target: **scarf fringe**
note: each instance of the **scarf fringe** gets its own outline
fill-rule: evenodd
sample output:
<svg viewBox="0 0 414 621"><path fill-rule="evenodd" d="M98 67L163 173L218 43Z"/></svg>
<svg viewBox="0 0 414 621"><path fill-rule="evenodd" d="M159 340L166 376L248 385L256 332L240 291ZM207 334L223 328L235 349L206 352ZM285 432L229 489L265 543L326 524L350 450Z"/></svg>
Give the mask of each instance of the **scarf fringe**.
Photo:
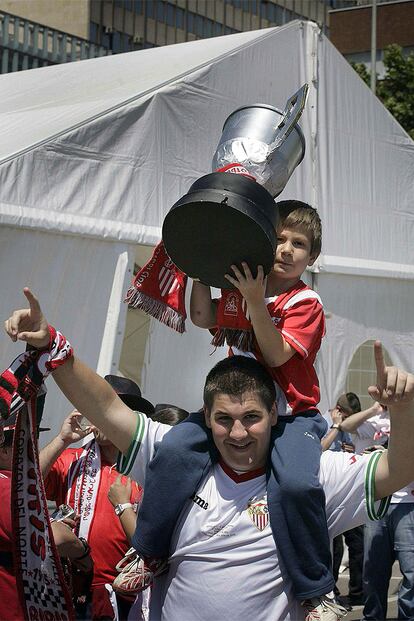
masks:
<svg viewBox="0 0 414 621"><path fill-rule="evenodd" d="M236 330L228 328L217 328L213 338L211 344L217 347L225 345L226 342L229 347L234 346L242 351L253 351L254 335L252 330Z"/></svg>
<svg viewBox="0 0 414 621"><path fill-rule="evenodd" d="M156 300L136 289L135 286L131 285L128 290L124 301L128 303L129 307L140 309L143 311L181 334L185 332L185 317L178 313L178 311L173 309L160 300Z"/></svg>

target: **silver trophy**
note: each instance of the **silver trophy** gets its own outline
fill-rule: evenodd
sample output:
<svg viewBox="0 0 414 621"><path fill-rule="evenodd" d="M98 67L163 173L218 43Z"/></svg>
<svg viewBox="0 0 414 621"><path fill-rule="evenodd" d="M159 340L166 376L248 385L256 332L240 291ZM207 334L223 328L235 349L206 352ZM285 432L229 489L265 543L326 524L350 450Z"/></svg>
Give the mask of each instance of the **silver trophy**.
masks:
<svg viewBox="0 0 414 621"><path fill-rule="evenodd" d="M224 277L224 273L231 273L231 265L246 261L254 274L258 265L262 265L266 275L272 269L277 242L276 230L279 216L273 199L281 193L294 170L303 159L305 151L305 142L302 132L297 124L306 102L308 87L306 83L289 99L283 112L271 106L263 104L242 107L233 112L226 120L220 141L213 158L213 172L198 179L168 213L163 224L162 238L167 252L174 263L188 276L205 284L221 288L231 288L230 284Z"/></svg>

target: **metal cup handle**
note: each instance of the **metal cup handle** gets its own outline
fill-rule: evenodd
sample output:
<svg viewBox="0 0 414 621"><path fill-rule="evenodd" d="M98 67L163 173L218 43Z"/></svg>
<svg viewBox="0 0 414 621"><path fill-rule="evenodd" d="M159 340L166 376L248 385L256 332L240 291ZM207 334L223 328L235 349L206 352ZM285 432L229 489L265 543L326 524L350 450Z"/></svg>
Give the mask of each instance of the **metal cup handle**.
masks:
<svg viewBox="0 0 414 621"><path fill-rule="evenodd" d="M269 146L269 158L275 149L279 147L288 136L294 128L302 113L307 99L309 88L308 84L306 82L298 91L287 100L283 114L282 119L277 127L277 134L275 139Z"/></svg>

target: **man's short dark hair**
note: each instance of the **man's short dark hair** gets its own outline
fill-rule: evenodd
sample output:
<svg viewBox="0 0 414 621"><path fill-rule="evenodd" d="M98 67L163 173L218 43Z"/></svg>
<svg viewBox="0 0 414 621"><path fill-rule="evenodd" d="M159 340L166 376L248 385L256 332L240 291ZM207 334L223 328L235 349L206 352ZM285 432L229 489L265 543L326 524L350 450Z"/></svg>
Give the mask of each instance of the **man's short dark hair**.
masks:
<svg viewBox="0 0 414 621"><path fill-rule="evenodd" d="M244 356L231 356L221 361L214 366L208 374L205 382L203 398L204 398L204 404L208 411L211 411L215 396L221 394L239 398L246 393L256 393L269 413L275 402L276 396L275 388L273 380L264 367L256 360L250 357Z"/></svg>

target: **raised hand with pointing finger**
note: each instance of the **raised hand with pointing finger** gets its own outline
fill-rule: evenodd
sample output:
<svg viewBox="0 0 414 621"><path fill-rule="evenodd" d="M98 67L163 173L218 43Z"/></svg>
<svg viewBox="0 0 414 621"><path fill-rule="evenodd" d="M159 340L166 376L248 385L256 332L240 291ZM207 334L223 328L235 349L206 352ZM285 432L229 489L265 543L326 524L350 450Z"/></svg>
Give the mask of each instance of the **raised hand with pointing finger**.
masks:
<svg viewBox="0 0 414 621"><path fill-rule="evenodd" d="M18 340L26 342L36 348L41 349L48 346L50 338L50 333L48 323L41 310L38 300L30 290L26 286L22 291L29 303L29 308L17 310L5 321L5 329L7 333L14 342Z"/></svg>
<svg viewBox="0 0 414 621"><path fill-rule="evenodd" d="M377 340L374 345L374 352L377 375L375 386L370 386L368 389L370 396L376 401L388 407L392 406L399 403L403 404L413 401L414 397L414 375L406 372L394 366L386 366L381 343Z"/></svg>

